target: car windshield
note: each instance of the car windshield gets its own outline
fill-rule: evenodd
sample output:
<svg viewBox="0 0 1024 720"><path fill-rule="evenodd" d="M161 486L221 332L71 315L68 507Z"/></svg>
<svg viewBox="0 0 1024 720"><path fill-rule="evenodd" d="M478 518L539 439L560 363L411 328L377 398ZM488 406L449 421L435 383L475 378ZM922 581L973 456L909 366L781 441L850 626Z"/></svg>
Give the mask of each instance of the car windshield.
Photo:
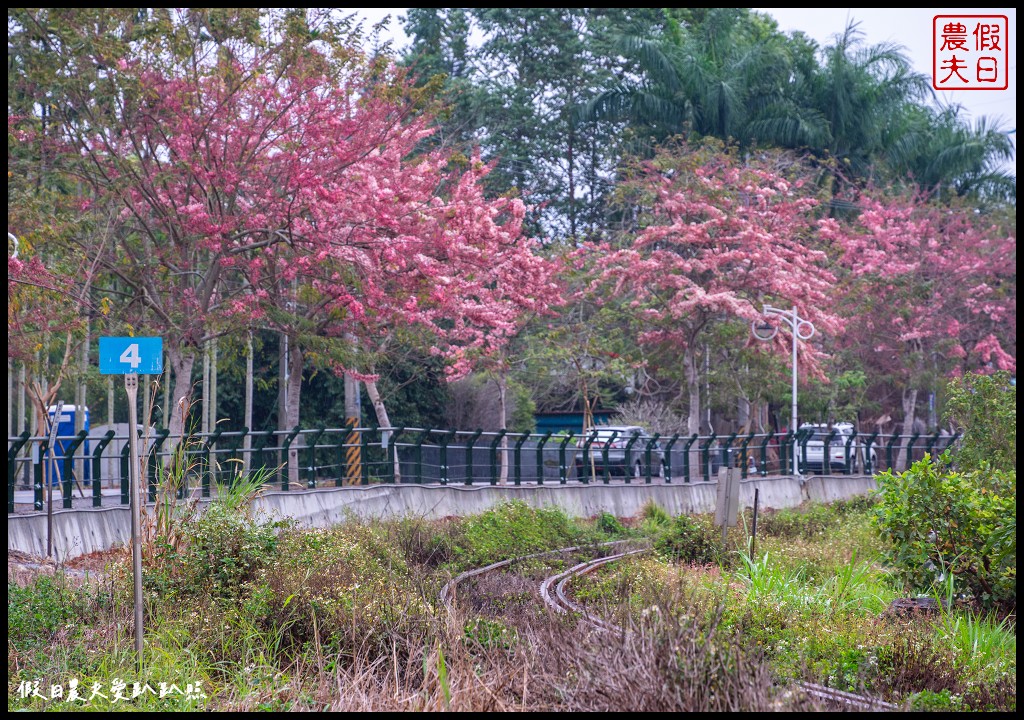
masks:
<svg viewBox="0 0 1024 720"><path fill-rule="evenodd" d="M822 441L829 437L831 430L827 430L815 429L809 440ZM845 441L845 438L849 435L837 430L835 435L832 436L831 442L833 443L841 441Z"/></svg>
<svg viewBox="0 0 1024 720"><path fill-rule="evenodd" d="M615 440L628 439L632 437L634 433L640 433L641 436L645 435L640 428L616 428L612 429L606 428L598 428L596 438L597 442L605 442L609 441L615 432Z"/></svg>

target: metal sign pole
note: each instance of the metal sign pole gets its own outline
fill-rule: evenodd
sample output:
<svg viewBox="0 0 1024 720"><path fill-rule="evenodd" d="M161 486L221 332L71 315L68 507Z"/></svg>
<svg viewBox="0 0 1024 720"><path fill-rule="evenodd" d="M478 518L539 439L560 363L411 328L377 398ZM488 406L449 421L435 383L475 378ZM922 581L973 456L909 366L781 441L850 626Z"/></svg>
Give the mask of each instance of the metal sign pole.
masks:
<svg viewBox="0 0 1024 720"><path fill-rule="evenodd" d="M138 374L125 374L125 387L128 399L130 464L129 469L129 486L131 493L131 528L134 598L134 631L138 665L141 673L143 658L143 609L142 586L141 529L141 489L137 423L137 414Z"/></svg>
<svg viewBox="0 0 1024 720"><path fill-rule="evenodd" d="M143 627L141 509L144 502L142 472L138 443L137 403L139 382L138 375L163 374L163 348L162 337L99 337L99 364L101 374L121 374L125 376L125 388L128 399L129 419L128 437L130 458L129 477L133 577L134 593L134 628L138 667L141 674L143 662Z"/></svg>
<svg viewBox="0 0 1024 720"><path fill-rule="evenodd" d="M49 463L46 458L41 458L45 470L43 474L46 485L48 505L47 512L47 557L53 557L53 508L52 499L53 487L57 471L57 463L54 448L63 407L63 401L58 401L56 405L56 411L51 423L48 444Z"/></svg>

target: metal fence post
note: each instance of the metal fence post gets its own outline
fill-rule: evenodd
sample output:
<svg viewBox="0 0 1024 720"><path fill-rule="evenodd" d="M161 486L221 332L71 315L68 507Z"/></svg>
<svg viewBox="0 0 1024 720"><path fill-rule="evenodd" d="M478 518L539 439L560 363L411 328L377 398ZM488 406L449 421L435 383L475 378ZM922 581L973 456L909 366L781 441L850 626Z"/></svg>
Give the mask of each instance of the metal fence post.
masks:
<svg viewBox="0 0 1024 720"><path fill-rule="evenodd" d="M447 485L449 481L448 448L449 442L455 437L456 431L450 430L442 433L439 439L440 449L440 481L442 485Z"/></svg>
<svg viewBox="0 0 1024 720"><path fill-rule="evenodd" d="M388 476L391 484L395 484L395 468L401 461L398 451L398 441L400 437L405 431L405 427L398 427L391 432L389 438L388 449L386 453L388 464Z"/></svg>
<svg viewBox="0 0 1024 720"><path fill-rule="evenodd" d="M375 425L372 425L368 428L363 429L360 435L361 469L361 481L363 485L370 485L369 455L369 437L370 433L374 432L379 428Z"/></svg>
<svg viewBox="0 0 1024 720"><path fill-rule="evenodd" d="M521 483L522 466L521 449L523 444L530 438L530 432L524 432L516 442L514 450L514 485L519 486Z"/></svg>
<svg viewBox="0 0 1024 720"><path fill-rule="evenodd" d="M490 443L490 458L491 472L490 485L496 485L498 480L499 472L498 464L497 449L502 439L507 433L507 429L501 429Z"/></svg>
<svg viewBox="0 0 1024 720"><path fill-rule="evenodd" d="M72 492L73 474L74 454L78 447L82 445L88 436L87 431L81 430L70 443L65 447L64 454L62 485L63 509L70 509L72 506Z"/></svg>
<svg viewBox="0 0 1024 720"><path fill-rule="evenodd" d="M414 444L415 456L415 469L416 483L421 485L423 480L422 453L422 446L425 440L433 431L429 428L421 431L418 439Z"/></svg>
<svg viewBox="0 0 1024 720"><path fill-rule="evenodd" d="M44 507L44 497L43 493L44 473L43 474L46 454L49 448L48 439L42 438L38 445L38 461L34 466L34 507L36 511L42 511Z"/></svg>
<svg viewBox="0 0 1024 720"><path fill-rule="evenodd" d="M538 442L536 453L537 484L543 484L544 480L543 450L546 443L553 433L549 430L541 438Z"/></svg>
<svg viewBox="0 0 1024 720"><path fill-rule="evenodd" d="M169 429L160 429L157 432L153 445L149 450L148 473L148 488L149 502L155 502L157 495L157 479L158 453L163 443L169 435Z"/></svg>
<svg viewBox="0 0 1024 720"><path fill-rule="evenodd" d="M291 444L300 431L299 425L296 425L289 431L281 445L279 458L280 462L278 468L278 472L281 490L286 491L290 490L288 471L289 462L288 455Z"/></svg>
<svg viewBox="0 0 1024 720"><path fill-rule="evenodd" d="M478 429L467 439L466 446L466 478L464 482L465 485L473 485L473 450L476 442L482 433L482 429Z"/></svg>
<svg viewBox="0 0 1024 720"><path fill-rule="evenodd" d="M30 433L26 430L13 442L8 452L8 503L9 513L15 513L15 489L17 482L17 455L30 438Z"/></svg>
<svg viewBox="0 0 1024 720"><path fill-rule="evenodd" d="M590 449L592 444L596 439L598 435L598 431L593 429L590 435L586 438L582 447L582 458L583 466L581 476L582 482L589 484L591 477L588 466L591 460Z"/></svg>
<svg viewBox="0 0 1024 720"><path fill-rule="evenodd" d="M618 434L618 431L611 431L611 435L604 444L602 448L603 481L605 485L610 483L610 471L608 455L610 447L615 440Z"/></svg>
<svg viewBox="0 0 1024 720"><path fill-rule="evenodd" d="M640 434L639 431L634 431L629 440L628 440L624 449L624 480L626 484L630 484L633 472L632 461L632 448L639 438Z"/></svg>
<svg viewBox="0 0 1024 720"><path fill-rule="evenodd" d="M665 446L663 465L666 484L671 484L672 480L672 471L671 452L674 445L679 439L680 435L676 432Z"/></svg>
<svg viewBox="0 0 1024 720"><path fill-rule="evenodd" d="M645 450L646 484L652 484L652 450L661 436L660 433L655 433L652 437L646 444Z"/></svg>
<svg viewBox="0 0 1024 720"><path fill-rule="evenodd" d="M684 483L691 483L690 475L691 473L690 460L690 450L692 446L699 438L698 434L694 433L687 440L684 446L683 453L683 475Z"/></svg>
<svg viewBox="0 0 1024 720"><path fill-rule="evenodd" d="M129 470L130 462L129 458L130 450L130 441L125 443L121 453L120 470L120 501L122 505L129 505L130 500L129 485Z"/></svg>
<svg viewBox="0 0 1024 720"><path fill-rule="evenodd" d="M838 432L836 429L832 429L823 441L823 449L822 472L823 475L831 475L831 462L830 447L833 439L838 436ZM805 462L806 460L806 440L804 445L805 449L804 452Z"/></svg>
<svg viewBox="0 0 1024 720"><path fill-rule="evenodd" d="M907 452L904 470L908 470L911 468L913 461L912 453L914 444L920 435L918 432L914 432L909 439L907 446Z"/></svg>
<svg viewBox="0 0 1024 720"><path fill-rule="evenodd" d="M315 454L316 444L327 428L319 427L313 437L312 441L307 447L307 465L306 469L307 483L307 488L312 489L316 489L316 459Z"/></svg>
<svg viewBox="0 0 1024 720"><path fill-rule="evenodd" d="M890 471L896 471L893 458L893 449L895 444L901 437L894 432L891 439L887 444L886 449L887 464Z"/></svg>
<svg viewBox="0 0 1024 720"><path fill-rule="evenodd" d="M741 479L746 479L748 476L749 467L748 452L748 446L755 434L752 429L742 442L740 450L740 463L742 467L741 474Z"/></svg>
<svg viewBox="0 0 1024 720"><path fill-rule="evenodd" d="M701 457L701 465L702 463L701 473L703 476L704 482L710 482L710 447L717 437L716 433L713 430L706 442L700 445Z"/></svg>
<svg viewBox="0 0 1024 720"><path fill-rule="evenodd" d="M934 447L938 440L940 436L940 431L937 427L933 435L931 435L926 445L925 452L930 456L928 457L933 458L933 451Z"/></svg>
<svg viewBox="0 0 1024 720"><path fill-rule="evenodd" d="M865 474L872 476L876 469L875 464L871 459L871 447L875 442L879 434L879 430L876 428L868 438L865 443L864 454L864 459Z"/></svg>
<svg viewBox="0 0 1024 720"><path fill-rule="evenodd" d="M102 453L115 436L115 432L109 429L98 443L93 453L92 481L93 499L93 507L102 507Z"/></svg>
<svg viewBox="0 0 1024 720"><path fill-rule="evenodd" d="M853 463L851 463L851 448L858 434L856 430L853 430L850 436L846 441L844 450L845 466L844 474L851 475L853 470Z"/></svg>
<svg viewBox="0 0 1024 720"><path fill-rule="evenodd" d="M721 466L728 468L732 467L729 456L729 451L733 442L737 436L737 433L733 432L725 441L721 450Z"/></svg>
<svg viewBox="0 0 1024 720"><path fill-rule="evenodd" d="M214 471L210 462L210 455L212 447L217 441L224 431L224 426L215 428L213 433L208 436L203 448L203 457L201 469L201 491L202 497L207 498L211 497L211 483L214 478ZM213 462L216 463L215 457Z"/></svg>
<svg viewBox="0 0 1024 720"><path fill-rule="evenodd" d="M795 474L797 470L797 459L795 443L796 432L789 430L780 439L780 454L782 462L780 469L780 474Z"/></svg>
<svg viewBox="0 0 1024 720"><path fill-rule="evenodd" d="M567 444L573 439L574 433L570 431L566 437L559 443L559 470L560 484L567 484L567 474L566 451Z"/></svg>
<svg viewBox="0 0 1024 720"><path fill-rule="evenodd" d="M770 430L762 442L760 447L761 459L761 464L760 475L763 477L768 475L768 462L767 449L770 442L775 436L775 430Z"/></svg>
<svg viewBox="0 0 1024 720"><path fill-rule="evenodd" d="M800 449L798 469L801 473L806 473L808 469L807 452L807 444L813 435L814 431L810 428L802 430L798 430L795 436L796 442Z"/></svg>

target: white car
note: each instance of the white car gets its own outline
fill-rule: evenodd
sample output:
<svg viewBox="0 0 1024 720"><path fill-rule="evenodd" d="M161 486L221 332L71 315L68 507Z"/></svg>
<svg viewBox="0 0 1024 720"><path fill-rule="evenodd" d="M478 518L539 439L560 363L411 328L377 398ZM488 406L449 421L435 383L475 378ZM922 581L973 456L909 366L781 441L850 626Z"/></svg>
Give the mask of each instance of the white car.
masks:
<svg viewBox="0 0 1024 720"><path fill-rule="evenodd" d="M823 456L825 439L834 431L829 446L829 472L836 474L847 474L849 460L849 474L855 474L866 469L863 444L858 435L849 442L854 433L853 423L841 422L830 426L826 424L803 423L799 429L805 432L809 430L813 433L806 442L806 457L802 446L798 445L798 458L805 471L824 472ZM877 467L876 449L872 446L869 457L871 469ZM847 455L847 443L851 446Z"/></svg>

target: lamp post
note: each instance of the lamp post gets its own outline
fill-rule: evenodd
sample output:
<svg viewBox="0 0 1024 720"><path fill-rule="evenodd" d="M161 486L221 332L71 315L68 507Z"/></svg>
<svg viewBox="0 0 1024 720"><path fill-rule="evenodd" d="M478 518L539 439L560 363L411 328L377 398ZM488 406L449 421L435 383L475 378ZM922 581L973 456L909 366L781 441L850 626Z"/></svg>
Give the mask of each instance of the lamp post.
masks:
<svg viewBox="0 0 1024 720"><path fill-rule="evenodd" d="M792 384L791 429L795 435L797 428L798 409L797 392L797 362L798 340L809 340L815 333L815 327L809 320L799 318L796 305L790 311L768 305L764 305L761 313L765 316L774 315L778 316L789 326L792 336ZM752 332L755 338L764 341L770 341L778 334L778 328L767 324L759 325L752 322ZM797 474L797 461L794 443L794 450L791 454L793 473Z"/></svg>

